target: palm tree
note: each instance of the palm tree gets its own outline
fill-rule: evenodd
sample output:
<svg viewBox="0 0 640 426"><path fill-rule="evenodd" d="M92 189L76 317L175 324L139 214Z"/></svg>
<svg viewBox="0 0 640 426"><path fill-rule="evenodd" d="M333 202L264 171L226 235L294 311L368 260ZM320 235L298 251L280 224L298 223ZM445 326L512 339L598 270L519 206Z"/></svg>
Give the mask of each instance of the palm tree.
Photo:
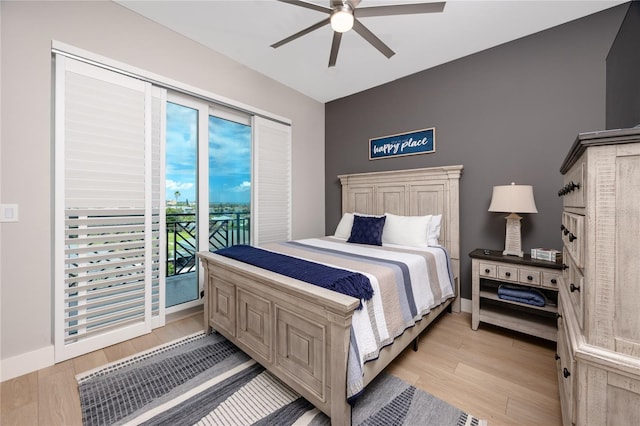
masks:
<svg viewBox="0 0 640 426"><path fill-rule="evenodd" d="M174 196L176 200L176 205L178 205L178 200L181 195L180 191L175 191L174 194Z"/></svg>

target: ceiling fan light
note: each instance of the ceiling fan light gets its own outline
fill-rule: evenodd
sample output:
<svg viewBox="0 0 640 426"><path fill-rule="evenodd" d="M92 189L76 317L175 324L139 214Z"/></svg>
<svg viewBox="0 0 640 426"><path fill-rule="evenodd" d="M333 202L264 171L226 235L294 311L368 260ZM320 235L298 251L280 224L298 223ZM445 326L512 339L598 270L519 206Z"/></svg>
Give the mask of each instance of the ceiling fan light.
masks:
<svg viewBox="0 0 640 426"><path fill-rule="evenodd" d="M354 21L354 17L351 11L348 6L344 6L332 12L330 20L332 29L337 32L343 33L350 30L353 26Z"/></svg>

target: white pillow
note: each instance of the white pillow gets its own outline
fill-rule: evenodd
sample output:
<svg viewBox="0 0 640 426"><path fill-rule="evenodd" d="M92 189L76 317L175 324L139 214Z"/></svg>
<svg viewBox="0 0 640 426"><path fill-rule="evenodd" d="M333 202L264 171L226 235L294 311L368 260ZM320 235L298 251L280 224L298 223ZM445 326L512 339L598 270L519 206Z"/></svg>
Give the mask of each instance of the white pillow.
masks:
<svg viewBox="0 0 640 426"><path fill-rule="evenodd" d="M341 219L335 231L334 236L338 238L348 239L350 237L351 231L353 225L354 217L354 213L345 213Z"/></svg>
<svg viewBox="0 0 640 426"><path fill-rule="evenodd" d="M435 246L440 244L438 240L440 236L441 225L441 221L442 215L432 215L427 236L427 244L430 246Z"/></svg>
<svg viewBox="0 0 640 426"><path fill-rule="evenodd" d="M382 242L387 243L418 247L426 247L428 244L428 230L432 215L420 216L401 216L385 213L386 219L385 224L383 229Z"/></svg>

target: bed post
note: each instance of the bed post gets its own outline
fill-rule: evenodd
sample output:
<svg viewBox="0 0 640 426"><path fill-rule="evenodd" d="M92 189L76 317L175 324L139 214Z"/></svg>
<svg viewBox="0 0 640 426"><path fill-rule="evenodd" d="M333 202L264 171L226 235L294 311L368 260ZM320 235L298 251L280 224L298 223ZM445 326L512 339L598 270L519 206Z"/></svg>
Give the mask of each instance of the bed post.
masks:
<svg viewBox="0 0 640 426"><path fill-rule="evenodd" d="M351 425L351 406L347 401L347 388L345 385L347 378L346 374L347 370L348 356L350 344L351 312L347 317L334 313L328 313L327 318L330 323L330 344L326 349L329 351L328 356L330 376L329 378L330 390L331 422L332 426Z"/></svg>
<svg viewBox="0 0 640 426"><path fill-rule="evenodd" d="M449 196L448 207L449 223L448 230L449 234L447 244L451 257L454 279L455 292L456 296L452 304L452 311L458 314L461 310L460 279L460 236L459 229L460 225L459 212L459 182L463 166L450 166L445 168L448 176L448 198Z"/></svg>
<svg viewBox="0 0 640 426"><path fill-rule="evenodd" d="M209 310L210 309L209 304L209 263L201 260L199 263L202 267L203 274L201 275L204 277L203 281L204 301L203 305L204 315L204 333L209 334L211 330L211 327L209 321L210 317Z"/></svg>

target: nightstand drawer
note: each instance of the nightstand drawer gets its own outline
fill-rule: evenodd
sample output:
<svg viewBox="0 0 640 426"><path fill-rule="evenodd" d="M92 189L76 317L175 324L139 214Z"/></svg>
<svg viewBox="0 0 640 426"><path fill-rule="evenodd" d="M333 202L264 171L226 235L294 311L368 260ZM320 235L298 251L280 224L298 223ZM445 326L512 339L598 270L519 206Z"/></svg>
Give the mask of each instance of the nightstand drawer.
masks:
<svg viewBox="0 0 640 426"><path fill-rule="evenodd" d="M554 273L543 271L542 274L542 279L541 284L542 286L557 289L561 281L561 274L559 273Z"/></svg>
<svg viewBox="0 0 640 426"><path fill-rule="evenodd" d="M497 278L501 280L509 281L518 282L518 268L509 266L499 265L498 268L498 274Z"/></svg>
<svg viewBox="0 0 640 426"><path fill-rule="evenodd" d="M479 272L480 276L490 278L496 278L497 276L497 266L494 264L489 264L481 262L479 264Z"/></svg>
<svg viewBox="0 0 640 426"><path fill-rule="evenodd" d="M540 271L533 270L521 268L518 269L519 282L530 285L540 285Z"/></svg>

